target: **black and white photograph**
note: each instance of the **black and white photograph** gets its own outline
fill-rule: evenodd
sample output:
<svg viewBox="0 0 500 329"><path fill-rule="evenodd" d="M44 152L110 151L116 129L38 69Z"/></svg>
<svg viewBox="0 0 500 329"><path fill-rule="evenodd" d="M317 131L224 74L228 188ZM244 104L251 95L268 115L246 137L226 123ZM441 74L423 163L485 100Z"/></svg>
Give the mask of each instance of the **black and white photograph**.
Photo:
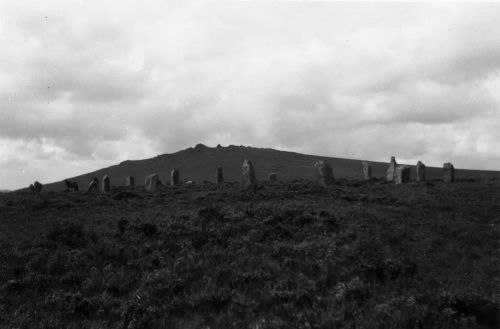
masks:
<svg viewBox="0 0 500 329"><path fill-rule="evenodd" d="M422 1L351 1L121 0L0 0L0 329L226 329L500 329L500 1Z"/></svg>

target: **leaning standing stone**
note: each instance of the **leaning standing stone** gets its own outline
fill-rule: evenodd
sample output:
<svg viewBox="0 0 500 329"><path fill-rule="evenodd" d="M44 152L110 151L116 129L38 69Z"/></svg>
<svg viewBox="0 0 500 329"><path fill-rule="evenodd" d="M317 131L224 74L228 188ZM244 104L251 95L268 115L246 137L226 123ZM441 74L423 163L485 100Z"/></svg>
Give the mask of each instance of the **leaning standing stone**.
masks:
<svg viewBox="0 0 500 329"><path fill-rule="evenodd" d="M424 182L426 179L426 166L420 161L418 161L416 167L417 178L417 182Z"/></svg>
<svg viewBox="0 0 500 329"><path fill-rule="evenodd" d="M447 162L448 163L444 163L443 168L443 181L446 182L454 182L455 178L455 172L454 167L451 163Z"/></svg>
<svg viewBox="0 0 500 329"><path fill-rule="evenodd" d="M395 168L394 177L394 183L397 184L401 184L406 183L410 181L410 167L400 165Z"/></svg>
<svg viewBox="0 0 500 329"><path fill-rule="evenodd" d="M243 163L242 170L242 189L245 190L254 190L254 192L256 188L256 184L255 171L251 161L245 159Z"/></svg>
<svg viewBox="0 0 500 329"><path fill-rule="evenodd" d="M334 183L334 177L333 172L331 166L327 162L321 161L316 161L314 165L317 171L317 177L318 181L322 186L326 186L330 185Z"/></svg>
<svg viewBox="0 0 500 329"><path fill-rule="evenodd" d="M397 164L394 156L391 156L390 164L386 174L386 181L388 182L392 182L394 179L395 172Z"/></svg>
<svg viewBox="0 0 500 329"><path fill-rule="evenodd" d="M216 171L216 183L219 184L223 184L224 180L223 175L223 171L222 167L218 167Z"/></svg>
<svg viewBox="0 0 500 329"><path fill-rule="evenodd" d="M173 186L178 185L179 183L179 171L174 169L174 170L171 171L170 185Z"/></svg>
<svg viewBox="0 0 500 329"><path fill-rule="evenodd" d="M132 176L127 176L126 181L126 186L129 187L134 187L135 185L135 178Z"/></svg>
<svg viewBox="0 0 500 329"><path fill-rule="evenodd" d="M160 184L160 182L158 174L154 173L145 177L145 181L144 184L145 190L150 192L155 191Z"/></svg>
<svg viewBox="0 0 500 329"><path fill-rule="evenodd" d="M365 162L363 162L362 165L363 171L363 175L365 180L371 180L372 175L371 172L371 165L369 163Z"/></svg>
<svg viewBox="0 0 500 329"><path fill-rule="evenodd" d="M88 191L89 192L97 192L99 188L99 183L97 178L95 177L89 182Z"/></svg>
<svg viewBox="0 0 500 329"><path fill-rule="evenodd" d="M108 175L107 174L103 176L102 181L102 193L106 193L110 192L110 179Z"/></svg>
<svg viewBox="0 0 500 329"><path fill-rule="evenodd" d="M277 182L277 174L275 173L269 173L268 178L270 182Z"/></svg>

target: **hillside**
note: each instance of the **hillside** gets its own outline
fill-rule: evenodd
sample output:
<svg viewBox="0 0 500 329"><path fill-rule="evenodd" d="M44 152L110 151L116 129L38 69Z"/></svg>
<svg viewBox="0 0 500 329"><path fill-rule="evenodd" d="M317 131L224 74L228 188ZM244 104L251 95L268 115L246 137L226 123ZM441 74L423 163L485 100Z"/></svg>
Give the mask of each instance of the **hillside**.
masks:
<svg viewBox="0 0 500 329"><path fill-rule="evenodd" d="M125 161L117 165L81 175L70 179L78 182L80 188L86 189L89 181L95 176L101 179L104 174L110 175L112 186L120 186L125 185L125 179L129 174L135 177L137 185L143 185L144 177L152 173L158 173L162 181L168 180L171 170L175 168L180 171L181 180L192 180L196 182L201 182L205 180L215 181L215 169L219 166L223 167L225 181L239 181L241 174L241 166L244 159L248 159L253 162L258 180L266 180L268 173L273 172L277 173L280 180L315 179L315 174L313 163L318 160L328 161L332 165L336 178L358 179L362 178L361 164L363 160L346 159L303 154L276 150L267 148L258 148L232 145L225 147L219 146L212 148L199 143L195 147L168 154L160 155L151 159ZM457 179L481 178L500 177L500 172L493 171L457 170L456 175ZM389 163L368 161L372 166L373 177L383 177ZM427 167L427 179L441 179L442 169ZM60 190L64 189L62 182L57 182L45 185L45 190ZM412 177L416 174L412 165Z"/></svg>
<svg viewBox="0 0 500 329"><path fill-rule="evenodd" d="M115 186L109 194L51 192L41 193L17 192L0 195L0 328L263 328L359 329L397 328L498 329L500 324L500 217L500 180L457 181L453 185L438 181L416 184L394 185L379 181L359 181L339 180L325 189L313 181L263 183L255 194L241 192L237 184L164 187L153 193Z"/></svg>

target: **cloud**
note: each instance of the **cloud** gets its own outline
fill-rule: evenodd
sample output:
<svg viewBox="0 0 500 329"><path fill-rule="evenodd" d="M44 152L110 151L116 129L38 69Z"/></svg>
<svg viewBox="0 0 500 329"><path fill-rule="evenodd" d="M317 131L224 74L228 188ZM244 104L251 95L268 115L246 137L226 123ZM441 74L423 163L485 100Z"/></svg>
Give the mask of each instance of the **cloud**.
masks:
<svg viewBox="0 0 500 329"><path fill-rule="evenodd" d="M460 167L495 169L498 160L490 150L498 149L500 138L496 128L500 122L498 89L500 85L500 45L497 40L500 8L498 4L321 3L239 2L213 2L205 3L152 1L147 3L102 1L78 1L0 2L0 42L9 46L0 48L0 138L6 146L0 149L3 174L0 184L10 188L23 186L34 180L57 180L129 159L143 158L174 151L202 142L211 145L243 144L279 148L306 153L386 161L390 154L411 162L420 159L430 165L440 165L445 159ZM24 169L23 180L11 178L20 168Z"/></svg>

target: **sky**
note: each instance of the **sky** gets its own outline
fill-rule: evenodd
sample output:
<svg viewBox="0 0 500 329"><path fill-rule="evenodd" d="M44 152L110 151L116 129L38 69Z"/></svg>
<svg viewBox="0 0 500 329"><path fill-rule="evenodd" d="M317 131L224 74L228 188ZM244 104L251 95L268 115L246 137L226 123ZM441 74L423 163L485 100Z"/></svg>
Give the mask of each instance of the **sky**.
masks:
<svg viewBox="0 0 500 329"><path fill-rule="evenodd" d="M209 146L246 145L328 156L388 162L392 154L401 163L415 164L419 159L429 166L440 166L449 160L458 168L500 170L500 3L354 3L340 2L122 1L106 0L92 1L0 0L0 189L22 188L36 180L47 183L93 171L129 159L142 159L173 152L202 143Z"/></svg>

